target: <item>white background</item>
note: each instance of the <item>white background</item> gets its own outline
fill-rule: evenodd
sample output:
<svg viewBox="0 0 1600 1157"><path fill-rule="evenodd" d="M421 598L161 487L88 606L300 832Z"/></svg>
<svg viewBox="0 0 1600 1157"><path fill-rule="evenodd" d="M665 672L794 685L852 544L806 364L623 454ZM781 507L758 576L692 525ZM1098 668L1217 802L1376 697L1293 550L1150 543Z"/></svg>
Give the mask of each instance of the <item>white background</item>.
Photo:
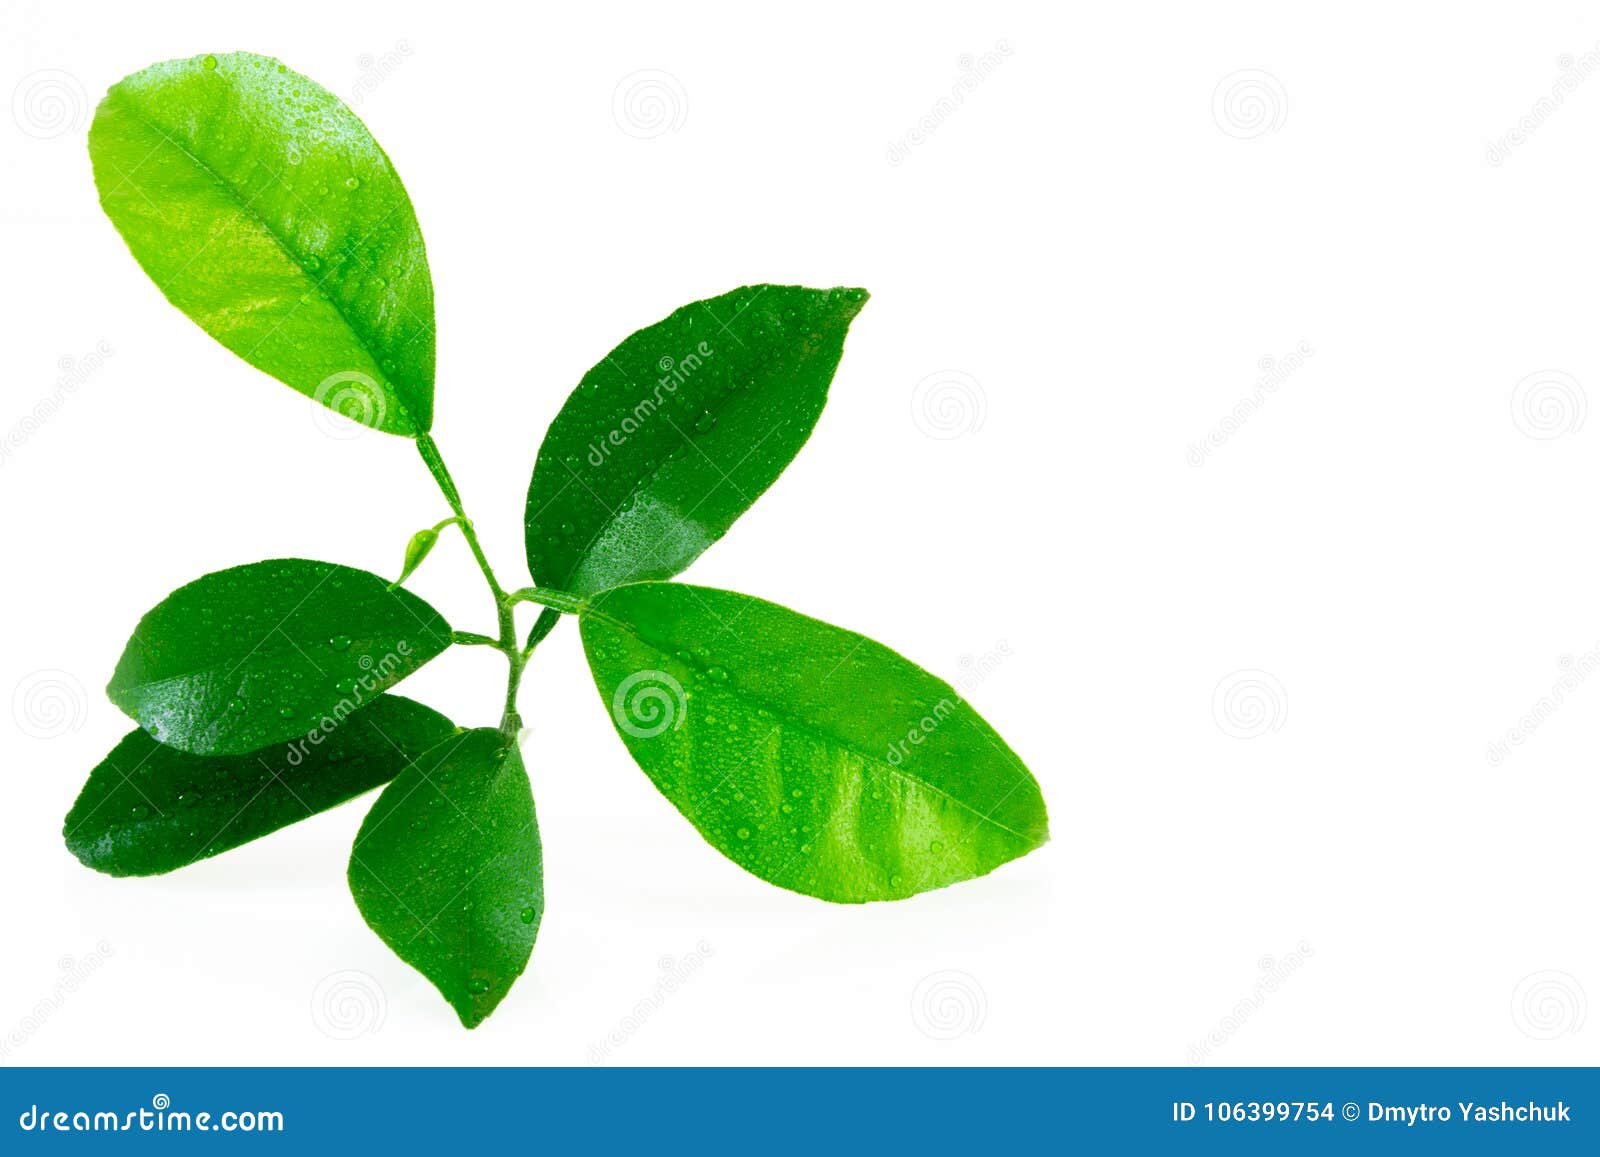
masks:
<svg viewBox="0 0 1600 1157"><path fill-rule="evenodd" d="M1021 5L584 5L8 3L0 45L3 246L0 505L6 626L0 652L0 1044L3 1063L588 1063L600 1046L608 1063L1593 1063L1600 1059L1596 806L1600 799L1599 415L1600 217L1600 19L1587 4L1506 5L1499 16L1413 15L1377 3L1297 18L1271 4L1123 6L1115 13ZM352 101L401 170L425 232L438 296L437 436L504 577L522 579L521 504L542 431L582 373L626 334L689 301L758 280L870 287L817 433L779 483L688 574L867 632L952 680L987 671L969 695L1038 774L1051 808L1053 843L984 879L892 906L834 907L762 885L707 847L632 765L597 699L569 623L540 650L523 697L550 899L530 972L475 1034L361 923L343 881L361 802L168 878L121 882L85 871L61 846L60 822L88 771L129 726L100 691L138 615L203 571L291 554L393 572L408 534L445 512L409 441L350 430L226 352L164 302L98 210L83 139L95 100L121 76L163 58L240 49L275 55ZM404 687L467 725L494 722L502 664L470 648L439 659ZM488 629L487 598L463 548L450 539L415 584L462 628ZM933 110L1002 41L1011 51L953 110ZM689 978L657 1001L664 957L681 971Z"/></svg>

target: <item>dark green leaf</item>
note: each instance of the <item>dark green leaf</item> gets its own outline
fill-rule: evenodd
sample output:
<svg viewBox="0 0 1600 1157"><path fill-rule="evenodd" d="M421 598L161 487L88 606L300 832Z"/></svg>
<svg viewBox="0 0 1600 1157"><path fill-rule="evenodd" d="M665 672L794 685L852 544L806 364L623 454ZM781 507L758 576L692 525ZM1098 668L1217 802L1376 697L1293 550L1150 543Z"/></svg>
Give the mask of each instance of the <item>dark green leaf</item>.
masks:
<svg viewBox="0 0 1600 1157"><path fill-rule="evenodd" d="M88 140L101 203L140 264L171 302L225 346L264 372L353 419L389 433L415 437L431 425L435 353L432 283L421 234L409 199L386 155L352 111L328 91L269 57L237 53L165 62L128 77L111 88L97 110Z"/></svg>
<svg viewBox="0 0 1600 1157"><path fill-rule="evenodd" d="M335 806L391 780L410 761L447 739L455 729L448 719L429 708L402 697L386 695L342 721L332 721L292 741L243 756L195 756L159 744L141 729L130 732L92 773L65 821L64 836L69 849L87 866L114 876L148 876L172 871L239 846Z"/></svg>
<svg viewBox="0 0 1600 1157"><path fill-rule="evenodd" d="M425 601L371 573L324 562L284 558L211 573L175 591L144 616L122 656L107 690L111 700L162 743L199 755L244 754L306 734L326 716L352 712L444 650L451 642L451 627Z"/></svg>
<svg viewBox="0 0 1600 1157"><path fill-rule="evenodd" d="M714 847L757 876L790 890L839 902L897 899L981 875L1041 845L1048 837L1045 805L1036 781L1002 739L951 687L875 641L749 596L675 583L642 583L603 592L580 615L581 633L598 688L622 740L648 776Z"/></svg>
<svg viewBox="0 0 1600 1157"><path fill-rule="evenodd" d="M493 1011L528 964L544 905L541 849L529 782L517 749L493 729L478 729L456 736L414 762L382 793L363 825L352 852L348 881L363 917L380 937L438 988L467 1027L474 1027Z"/></svg>
<svg viewBox="0 0 1600 1157"><path fill-rule="evenodd" d="M584 595L639 579L669 577L683 570L771 485L807 440L825 403L848 326L867 300L865 290L756 285L686 306L664 320L632 335L585 375L549 428L538 456L524 515L529 566L537 584Z"/></svg>

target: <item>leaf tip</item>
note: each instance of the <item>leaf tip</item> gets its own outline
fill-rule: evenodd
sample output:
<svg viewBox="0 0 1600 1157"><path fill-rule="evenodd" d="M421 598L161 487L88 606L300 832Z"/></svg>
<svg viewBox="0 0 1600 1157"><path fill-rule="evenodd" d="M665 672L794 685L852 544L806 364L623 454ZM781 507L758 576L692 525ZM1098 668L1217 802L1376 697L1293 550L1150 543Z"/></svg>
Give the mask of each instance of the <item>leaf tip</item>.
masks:
<svg viewBox="0 0 1600 1157"><path fill-rule="evenodd" d="M827 296L830 300L839 304L839 312L842 320L847 323L856 317L870 299L870 292L864 288L854 287L837 287L827 292Z"/></svg>

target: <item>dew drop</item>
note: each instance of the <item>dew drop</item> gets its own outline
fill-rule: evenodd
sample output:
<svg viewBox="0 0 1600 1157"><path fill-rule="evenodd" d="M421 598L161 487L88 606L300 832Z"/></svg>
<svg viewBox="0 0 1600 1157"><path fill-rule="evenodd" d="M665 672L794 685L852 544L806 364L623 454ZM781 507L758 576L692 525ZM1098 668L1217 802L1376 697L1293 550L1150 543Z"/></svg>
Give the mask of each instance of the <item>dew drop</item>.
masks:
<svg viewBox="0 0 1600 1157"><path fill-rule="evenodd" d="M345 179L344 184L347 189L354 190L359 188L360 183L359 179L354 176L350 176Z"/></svg>
<svg viewBox="0 0 1600 1157"><path fill-rule="evenodd" d="M335 650L342 652L348 650L351 645L352 641L349 636L341 635L332 636L328 641L328 645Z"/></svg>
<svg viewBox="0 0 1600 1157"><path fill-rule="evenodd" d="M135 805L130 812L132 819L137 820L143 820L149 816L149 809L143 805Z"/></svg>
<svg viewBox="0 0 1600 1157"><path fill-rule="evenodd" d="M520 918L524 924L532 924L536 916L536 909L530 906L523 909L520 914Z"/></svg>
<svg viewBox="0 0 1600 1157"><path fill-rule="evenodd" d="M468 991L474 995L482 995L488 992L490 986L488 981L482 978L475 978L470 979L468 986Z"/></svg>
<svg viewBox="0 0 1600 1157"><path fill-rule="evenodd" d="M707 433L715 426L717 418L713 414L708 411L702 413L697 419L694 424L695 431L701 433Z"/></svg>
<svg viewBox="0 0 1600 1157"><path fill-rule="evenodd" d="M742 827L737 830L736 834L739 839L744 840L749 839L751 834L750 829Z"/></svg>
<svg viewBox="0 0 1600 1157"><path fill-rule="evenodd" d="M713 681L720 682L725 682L728 677L728 672L723 668L719 666L713 666L708 669L707 674Z"/></svg>
<svg viewBox="0 0 1600 1157"><path fill-rule="evenodd" d="M203 58L202 63L203 68L208 71L214 71L218 66L218 59L213 55L208 54Z"/></svg>

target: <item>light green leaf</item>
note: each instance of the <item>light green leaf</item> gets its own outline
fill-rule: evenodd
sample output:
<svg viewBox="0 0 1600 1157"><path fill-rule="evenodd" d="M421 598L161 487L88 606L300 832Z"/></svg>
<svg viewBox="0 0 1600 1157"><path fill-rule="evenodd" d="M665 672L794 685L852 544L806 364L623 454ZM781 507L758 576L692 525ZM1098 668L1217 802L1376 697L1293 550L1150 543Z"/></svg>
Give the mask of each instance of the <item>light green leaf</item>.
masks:
<svg viewBox="0 0 1600 1157"><path fill-rule="evenodd" d="M597 686L621 738L651 780L715 848L755 875L787 889L842 903L896 899L982 875L1042 845L1048 837L1046 809L1037 782L1007 745L953 688L877 642L750 596L676 583L641 583L594 595L580 615L581 634Z"/></svg>
<svg viewBox="0 0 1600 1157"><path fill-rule="evenodd" d="M388 158L353 112L328 91L267 56L236 53L164 62L123 79L102 100L90 130L89 145L100 202L141 266L171 302L236 355L295 389L365 425L393 434L416 437L431 426L435 355L433 291L423 240L409 199Z"/></svg>
<svg viewBox="0 0 1600 1157"><path fill-rule="evenodd" d="M425 528L416 532L407 544L401 573L391 586L397 587L403 584L415 571L432 551L438 540L439 534L438 530L433 528Z"/></svg>
<svg viewBox="0 0 1600 1157"><path fill-rule="evenodd" d="M112 701L161 743L198 755L240 755L308 734L329 719L342 720L451 645L451 627L427 602L371 573L329 563L281 558L211 573L175 591L144 616L119 661L107 691Z"/></svg>
<svg viewBox="0 0 1600 1157"><path fill-rule="evenodd" d="M92 772L64 824L66 846L88 867L115 876L146 876L169 872L242 845L342 803L391 780L408 762L447 739L456 730L449 720L429 708L400 696L384 695L340 724L244 756L195 756L158 743L142 730L131 731Z"/></svg>
<svg viewBox="0 0 1600 1157"><path fill-rule="evenodd" d="M363 825L354 846L349 867L349 885L364 919L391 948L437 987L469 1029L491 1014L528 963L544 907L541 848L529 781L515 745L490 728L457 735L415 761L382 793Z"/></svg>
<svg viewBox="0 0 1600 1157"><path fill-rule="evenodd" d="M865 290L757 285L691 304L628 338L587 373L552 423L539 452L525 509L527 560L537 584L582 595L640 579L677 575L713 542L775 481L809 436L823 407L849 325L868 299Z"/></svg>

